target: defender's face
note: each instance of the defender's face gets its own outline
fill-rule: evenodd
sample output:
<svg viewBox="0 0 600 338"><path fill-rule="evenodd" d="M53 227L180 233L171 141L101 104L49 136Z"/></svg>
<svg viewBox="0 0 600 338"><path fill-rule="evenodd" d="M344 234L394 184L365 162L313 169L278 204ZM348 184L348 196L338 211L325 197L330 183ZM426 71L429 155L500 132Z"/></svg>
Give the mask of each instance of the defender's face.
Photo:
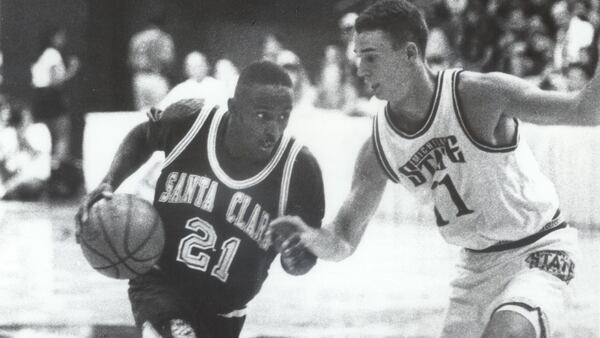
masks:
<svg viewBox="0 0 600 338"><path fill-rule="evenodd" d="M293 102L293 94L292 89L284 86L262 85L253 85L244 90L243 94L233 100L230 110L234 112L233 118L240 122L241 136L244 150L251 159L258 161L266 160L271 156L274 149L280 140L287 125L292 108Z"/></svg>
<svg viewBox="0 0 600 338"><path fill-rule="evenodd" d="M394 49L394 44L388 34L380 30L373 31L364 31L355 35L355 51L359 59L358 75L366 81L367 85L371 87L374 95L379 99L391 101L404 91L409 84L405 82L409 79L407 75L407 71L410 64L404 46Z"/></svg>

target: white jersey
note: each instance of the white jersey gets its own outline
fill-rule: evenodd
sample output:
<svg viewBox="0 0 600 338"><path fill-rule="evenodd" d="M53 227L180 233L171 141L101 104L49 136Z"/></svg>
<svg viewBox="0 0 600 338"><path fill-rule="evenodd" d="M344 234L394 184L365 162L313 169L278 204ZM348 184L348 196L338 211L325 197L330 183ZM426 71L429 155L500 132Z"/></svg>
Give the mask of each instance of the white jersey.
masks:
<svg viewBox="0 0 600 338"><path fill-rule="evenodd" d="M477 141L468 131L462 116L460 98L457 93L460 70L447 70L439 73L434 97L428 119L421 129L413 134L407 134L394 125L387 107L378 113L374 120L373 138L377 154L382 166L392 181L402 184L409 190L417 193L433 203L438 227L447 242L470 249L480 250L500 243L522 239L539 231L552 220L558 208L558 198L553 184L541 173L529 147L519 136L519 121L516 120L517 132L512 143L506 146L490 146Z"/></svg>

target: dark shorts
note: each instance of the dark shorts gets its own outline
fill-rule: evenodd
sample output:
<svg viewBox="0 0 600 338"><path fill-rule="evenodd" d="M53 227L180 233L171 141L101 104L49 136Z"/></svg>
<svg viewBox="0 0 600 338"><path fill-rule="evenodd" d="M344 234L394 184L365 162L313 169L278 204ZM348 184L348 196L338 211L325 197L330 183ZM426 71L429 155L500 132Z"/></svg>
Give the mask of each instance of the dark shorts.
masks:
<svg viewBox="0 0 600 338"><path fill-rule="evenodd" d="M43 88L35 88L33 92L32 109L32 113L33 117L36 122L42 122L53 119L66 114L66 106L61 89L53 87L45 87Z"/></svg>
<svg viewBox="0 0 600 338"><path fill-rule="evenodd" d="M236 317L228 318L220 316L208 304L202 304L192 300L190 296L170 284L159 270L151 270L148 274L130 280L128 292L136 325L141 328L145 322L150 322L155 329L162 333L171 319L183 319L191 324L198 337L231 338L238 338L246 317Z"/></svg>

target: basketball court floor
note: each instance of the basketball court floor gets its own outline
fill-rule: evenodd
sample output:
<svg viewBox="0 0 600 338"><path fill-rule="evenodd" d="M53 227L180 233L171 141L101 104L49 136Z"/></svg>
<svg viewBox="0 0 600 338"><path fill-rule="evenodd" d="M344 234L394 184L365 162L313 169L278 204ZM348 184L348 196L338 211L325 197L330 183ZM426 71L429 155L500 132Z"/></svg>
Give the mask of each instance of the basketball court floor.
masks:
<svg viewBox="0 0 600 338"><path fill-rule="evenodd" d="M370 226L361 245L355 255L342 263L320 263L307 276L293 277L285 274L275 261L271 274L258 297L251 303L243 337L436 337L442 324L456 250L444 243L434 226L422 224L403 224L394 226L392 220L379 216ZM73 238L75 202L61 204L42 202L36 203L0 202L0 337L137 337L126 295L127 281L109 279L89 268ZM580 234L583 256L577 266L572 295L565 318L570 322L570 338L600 337L600 231L581 226Z"/></svg>

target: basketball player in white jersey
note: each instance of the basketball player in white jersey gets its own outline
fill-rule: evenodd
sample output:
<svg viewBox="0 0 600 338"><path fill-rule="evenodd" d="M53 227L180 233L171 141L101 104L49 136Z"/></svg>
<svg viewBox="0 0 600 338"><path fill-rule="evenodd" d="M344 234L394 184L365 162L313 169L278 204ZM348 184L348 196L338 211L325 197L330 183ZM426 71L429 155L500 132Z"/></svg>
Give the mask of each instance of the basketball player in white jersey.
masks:
<svg viewBox="0 0 600 338"><path fill-rule="evenodd" d="M433 74L424 60L428 31L422 14L407 0L383 0L366 9L356 21L356 51L360 60L359 73L371 87L376 97L387 101L387 105L374 118L373 133L363 146L357 159L351 190L336 217L321 229L310 228L298 218L284 216L271 223L271 231L275 233L293 227L303 243L318 257L338 261L350 256L355 250L380 201L388 181L399 183L434 203L433 211L440 232L448 243L462 247L457 277L452 284L452 294L442 337L550 337L558 333L564 312L564 294L574 274L574 256L577 251L577 232L561 219L556 192L552 184L540 171L528 146L520 136L520 120L542 124L593 125L600 123L600 80L596 75L582 92L572 94L544 91L517 77L498 73L485 74L456 70L448 70Z"/></svg>

